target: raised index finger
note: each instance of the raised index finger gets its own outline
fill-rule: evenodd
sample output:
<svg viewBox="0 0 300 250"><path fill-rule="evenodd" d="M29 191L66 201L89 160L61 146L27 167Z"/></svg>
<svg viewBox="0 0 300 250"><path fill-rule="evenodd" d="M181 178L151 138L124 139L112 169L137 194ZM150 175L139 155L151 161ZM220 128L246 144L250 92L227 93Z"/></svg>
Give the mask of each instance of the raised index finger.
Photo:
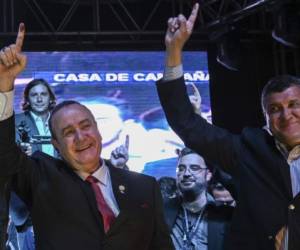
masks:
<svg viewBox="0 0 300 250"><path fill-rule="evenodd" d="M126 135L125 144L126 149L128 150L129 148L129 135Z"/></svg>
<svg viewBox="0 0 300 250"><path fill-rule="evenodd" d="M193 7L191 14L188 19L188 22L192 24L192 25L194 24L197 17L199 6L199 5L197 2Z"/></svg>
<svg viewBox="0 0 300 250"><path fill-rule="evenodd" d="M200 94L198 89L194 83L190 83L190 84L193 88L194 92L194 96L198 98L196 99L200 99Z"/></svg>
<svg viewBox="0 0 300 250"><path fill-rule="evenodd" d="M22 49L24 39L25 35L25 25L24 23L20 23L18 32L15 44L16 44L17 50L21 51Z"/></svg>

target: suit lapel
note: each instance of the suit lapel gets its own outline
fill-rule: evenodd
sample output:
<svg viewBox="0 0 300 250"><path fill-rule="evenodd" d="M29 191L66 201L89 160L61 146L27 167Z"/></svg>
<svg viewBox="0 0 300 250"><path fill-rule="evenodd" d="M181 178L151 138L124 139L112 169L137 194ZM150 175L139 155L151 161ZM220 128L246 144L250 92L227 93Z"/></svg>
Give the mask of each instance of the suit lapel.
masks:
<svg viewBox="0 0 300 250"><path fill-rule="evenodd" d="M214 216L213 212L211 212L209 206L206 212L207 212L207 236L208 250L223 249L224 233L225 235L224 229L225 231L224 224L225 222L218 221L216 218L213 218Z"/></svg>
<svg viewBox="0 0 300 250"><path fill-rule="evenodd" d="M206 249L211 250L215 249L215 245L214 247L215 242L219 240L217 237L219 236L217 235L216 234L216 230L214 226L214 224L210 223L209 217L208 216L207 231L207 240L208 248ZM211 237L212 236L214 237Z"/></svg>
<svg viewBox="0 0 300 250"><path fill-rule="evenodd" d="M130 210L130 188L129 183L125 175L122 175L120 171L124 171L122 170L117 169L111 165L109 161L105 161L105 163L108 167L109 168L112 186L113 191L114 195L119 207L120 211L119 215L118 216L109 230L107 234L108 235L115 230L125 222L128 218L128 217Z"/></svg>
<svg viewBox="0 0 300 250"><path fill-rule="evenodd" d="M84 194L87 200L87 202L96 221L101 231L102 229L103 233L104 234L102 217L99 212L97 206L96 200L95 197L94 192L89 184L82 180L70 167L66 166L63 164L64 169L70 174L72 178L77 179L74 181L79 184L80 188Z"/></svg>
<svg viewBox="0 0 300 250"><path fill-rule="evenodd" d="M98 210L96 201L95 197L94 192L89 184L84 181L81 180L80 183L81 188L85 194L86 197L91 210L93 215L94 215L96 221L99 226L99 228L103 229L103 222L102 217Z"/></svg>
<svg viewBox="0 0 300 250"><path fill-rule="evenodd" d="M269 143L272 144L273 152L273 154L271 154L271 158L270 160L272 168L271 170L273 175L277 175L276 170L280 173L279 177L280 185L279 183L280 190L283 190L283 195L289 199L293 197L292 193L292 189L290 173L290 167L286 160L282 154L278 149L275 142L274 138L270 136L268 136L269 140Z"/></svg>
<svg viewBox="0 0 300 250"><path fill-rule="evenodd" d="M168 200L164 202L164 212L166 216L165 215L165 220L168 226L170 231L171 231L174 225L178 214L179 214L181 207L181 202L179 197L175 197L177 198L168 199Z"/></svg>
<svg viewBox="0 0 300 250"><path fill-rule="evenodd" d="M279 166L278 166L280 170L282 178L283 178L284 186L284 190L286 195L288 195L285 197L289 197L291 198L293 197L292 192L291 178L290 173L290 167L286 161L285 159L284 162L277 161L280 162ZM282 159L281 159L282 161L284 160Z"/></svg>
<svg viewBox="0 0 300 250"><path fill-rule="evenodd" d="M106 163L109 168L111 179L112 186L113 192L120 209L121 210L127 209L129 204L128 202L128 198L130 194L129 185L128 180L124 177L126 176L121 176L118 170L111 166L112 165L108 162L106 162Z"/></svg>
<svg viewBox="0 0 300 250"><path fill-rule="evenodd" d="M121 176L119 172L120 170L116 169L107 161L104 162L108 166L110 173L112 186L115 198L118 204L120 211L119 215L111 226L109 230L106 235L107 237L124 223L128 218L128 214L130 211L129 195L128 188L129 186L127 180L125 180L124 176ZM104 235L103 225L103 221L101 216L98 210L96 200L92 189L89 184L84 181L72 170L65 166L65 168L73 178L77 178L77 182L79 183L80 187L84 194L97 223L102 230Z"/></svg>

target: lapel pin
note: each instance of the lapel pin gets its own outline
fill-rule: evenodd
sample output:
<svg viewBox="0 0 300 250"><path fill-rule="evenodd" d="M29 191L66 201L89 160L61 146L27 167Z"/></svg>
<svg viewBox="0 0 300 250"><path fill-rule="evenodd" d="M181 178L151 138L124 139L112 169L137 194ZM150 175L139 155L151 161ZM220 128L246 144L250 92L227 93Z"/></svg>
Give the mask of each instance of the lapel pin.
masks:
<svg viewBox="0 0 300 250"><path fill-rule="evenodd" d="M125 186L121 185L119 185L119 189L120 193L124 194L125 192Z"/></svg>
<svg viewBox="0 0 300 250"><path fill-rule="evenodd" d="M143 203L141 206L142 208L146 209L150 206L146 203Z"/></svg>

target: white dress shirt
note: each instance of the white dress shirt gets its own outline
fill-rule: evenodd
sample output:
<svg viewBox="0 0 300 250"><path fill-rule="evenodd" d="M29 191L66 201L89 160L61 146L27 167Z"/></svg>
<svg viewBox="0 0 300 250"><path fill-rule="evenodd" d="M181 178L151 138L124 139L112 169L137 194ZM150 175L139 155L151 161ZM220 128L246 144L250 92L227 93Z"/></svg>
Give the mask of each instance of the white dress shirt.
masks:
<svg viewBox="0 0 300 250"><path fill-rule="evenodd" d="M118 204L116 200L113 192L111 179L109 170L104 161L102 161L102 166L97 169L92 175L94 177L98 180L97 184L101 190L102 193L105 201L107 204L111 209L115 216L116 217L119 215L120 211ZM76 172L83 180L86 180L89 175L84 173Z"/></svg>
<svg viewBox="0 0 300 250"><path fill-rule="evenodd" d="M49 123L50 113L49 113L47 118L46 121L42 121L44 120L39 116L35 115L33 112L29 112L32 117L35 123L39 133L39 135L44 136L51 136L51 134L49 128ZM43 152L51 156L54 156L54 148L52 144L42 144L42 152Z"/></svg>

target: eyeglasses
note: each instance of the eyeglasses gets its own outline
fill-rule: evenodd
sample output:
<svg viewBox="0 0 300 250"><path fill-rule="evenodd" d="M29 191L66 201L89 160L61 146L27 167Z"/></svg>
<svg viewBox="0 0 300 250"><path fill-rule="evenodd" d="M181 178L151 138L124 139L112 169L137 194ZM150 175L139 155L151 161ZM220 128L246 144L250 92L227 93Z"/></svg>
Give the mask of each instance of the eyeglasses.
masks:
<svg viewBox="0 0 300 250"><path fill-rule="evenodd" d="M192 172L196 172L200 171L200 172L209 169L205 166L197 165L198 164L193 164L189 165L179 164L177 168L178 173L179 172L183 172L187 170L187 169Z"/></svg>

